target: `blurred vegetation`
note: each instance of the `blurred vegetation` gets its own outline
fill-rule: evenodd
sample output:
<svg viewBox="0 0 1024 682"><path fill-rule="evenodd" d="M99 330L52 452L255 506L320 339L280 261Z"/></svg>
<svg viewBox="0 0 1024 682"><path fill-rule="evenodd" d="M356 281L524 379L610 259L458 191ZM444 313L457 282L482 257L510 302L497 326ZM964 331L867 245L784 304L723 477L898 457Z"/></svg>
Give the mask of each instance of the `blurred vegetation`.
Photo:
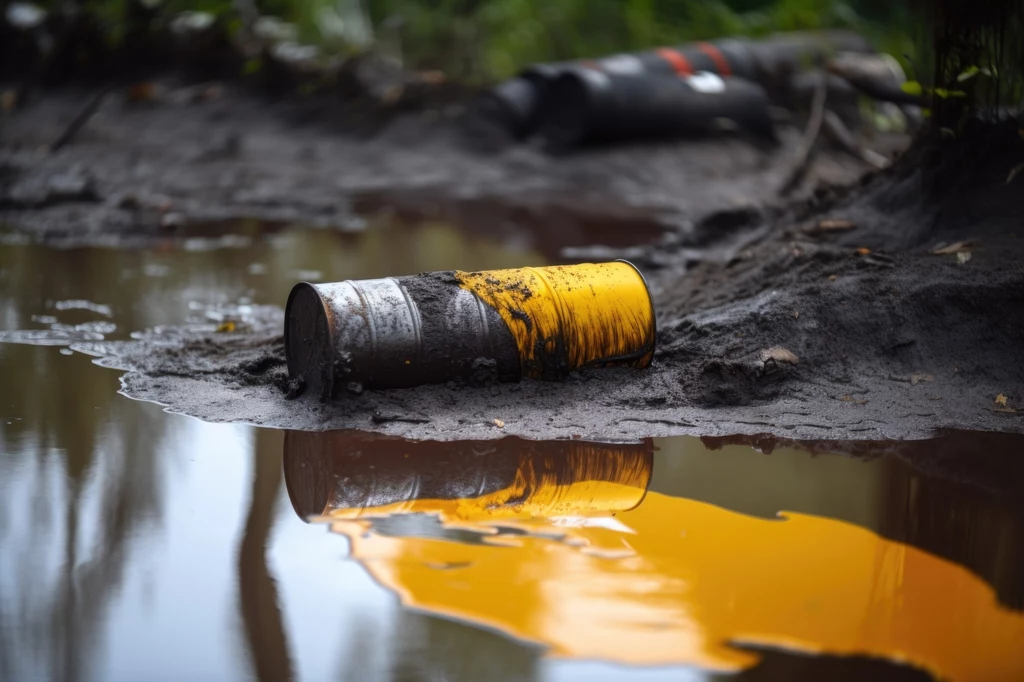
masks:
<svg viewBox="0 0 1024 682"><path fill-rule="evenodd" d="M75 7L81 16L89 16L112 58L134 38L136 50L121 51L122 62L136 60L153 43L154 31L171 26L184 13L204 12L214 19L224 43L247 36L288 48L275 54L334 64L351 55L370 51L412 70L443 72L449 80L465 84L483 84L506 78L530 63L596 56L726 36L762 36L773 32L822 28L849 28L867 36L879 50L897 57L911 81L907 86L931 98L936 122L955 131L971 112L1024 103L1024 41L1024 0L977 2L970 0L580 0L250 0L76 0L44 0L46 9ZM245 60L231 67L250 75L263 70L266 63L257 47L245 51ZM74 58L84 64L80 48Z"/></svg>
<svg viewBox="0 0 1024 682"><path fill-rule="evenodd" d="M469 80L488 80L508 76L530 62L568 59L725 36L758 36L777 31L846 26L863 32L877 42L879 48L900 56L913 53L914 42L908 28L911 24L907 9L902 3L862 2L839 2L835 0L730 0L562 0L554 3L543 0L436 0L430 3L413 0L370 0L370 12L376 22L402 16L407 60L417 64L439 69Z"/></svg>
<svg viewBox="0 0 1024 682"><path fill-rule="evenodd" d="M930 82L934 84L933 113L937 126L956 132L961 131L969 118L977 114L990 118L1002 117L1006 114L1019 115L1020 111L1007 111L1007 105L1019 108L1024 99L1024 0L1005 0L1001 2L973 2L966 0L945 0L935 3L923 2L925 22L933 27Z"/></svg>
<svg viewBox="0 0 1024 682"><path fill-rule="evenodd" d="M132 5L144 5L166 21L184 11L205 11L220 19L233 33L241 29L246 6L289 23L297 42L318 47L323 55L348 54L370 48L399 59L407 68L441 70L453 79L468 82L489 82L511 75L528 63L576 58L724 36L758 36L777 31L832 27L850 28L863 32L881 48L902 60L914 54L911 14L905 3L864 0L590 0L334 0L79 0L80 7L98 17L112 44L123 40L133 15ZM40 3L53 9L64 0L50 0Z"/></svg>

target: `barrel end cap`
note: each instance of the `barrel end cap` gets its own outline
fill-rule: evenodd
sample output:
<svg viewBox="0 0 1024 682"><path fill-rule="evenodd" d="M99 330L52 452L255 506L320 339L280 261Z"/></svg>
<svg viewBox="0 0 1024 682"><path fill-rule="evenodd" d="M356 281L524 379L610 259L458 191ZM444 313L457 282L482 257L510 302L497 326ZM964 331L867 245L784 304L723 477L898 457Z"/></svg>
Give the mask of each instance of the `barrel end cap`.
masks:
<svg viewBox="0 0 1024 682"><path fill-rule="evenodd" d="M300 282L293 287L285 307L284 342L286 359L290 382L301 387L301 392L308 395L314 395L323 400L329 399L333 392L333 371L334 349L328 308L315 284Z"/></svg>

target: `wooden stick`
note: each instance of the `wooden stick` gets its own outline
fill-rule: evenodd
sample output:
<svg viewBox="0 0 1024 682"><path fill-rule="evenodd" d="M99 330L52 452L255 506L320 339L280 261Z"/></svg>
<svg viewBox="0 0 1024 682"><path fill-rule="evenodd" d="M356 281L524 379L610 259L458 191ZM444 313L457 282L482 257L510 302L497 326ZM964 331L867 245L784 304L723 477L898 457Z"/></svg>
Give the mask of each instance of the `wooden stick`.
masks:
<svg viewBox="0 0 1024 682"><path fill-rule="evenodd" d="M64 131L49 148L49 153L54 153L72 141L75 136L85 125L97 111L109 93L109 88L105 87L98 92L91 98L70 123Z"/></svg>
<svg viewBox="0 0 1024 682"><path fill-rule="evenodd" d="M781 196L786 196L792 192L807 173L813 159L813 153L816 147L815 143L821 131L827 96L827 74L821 73L814 93L809 121L798 146L795 165L777 193Z"/></svg>
<svg viewBox="0 0 1024 682"><path fill-rule="evenodd" d="M824 133L834 141L847 153L877 169L886 168L890 163L888 159L874 151L863 146L856 139L854 135L835 112L829 110L824 113L823 123Z"/></svg>

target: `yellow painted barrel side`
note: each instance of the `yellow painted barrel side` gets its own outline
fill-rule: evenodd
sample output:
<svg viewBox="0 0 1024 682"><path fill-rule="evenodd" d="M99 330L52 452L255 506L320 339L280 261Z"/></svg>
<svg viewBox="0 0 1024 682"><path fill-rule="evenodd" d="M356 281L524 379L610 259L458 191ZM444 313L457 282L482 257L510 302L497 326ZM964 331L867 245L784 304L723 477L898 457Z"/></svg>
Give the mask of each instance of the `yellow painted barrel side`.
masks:
<svg viewBox="0 0 1024 682"><path fill-rule="evenodd" d="M648 366L653 358L655 339L655 317L650 295L643 277L631 264L624 262L455 273L461 287L472 292L499 312L516 340L525 374L529 376L552 376L589 366L611 365Z"/></svg>

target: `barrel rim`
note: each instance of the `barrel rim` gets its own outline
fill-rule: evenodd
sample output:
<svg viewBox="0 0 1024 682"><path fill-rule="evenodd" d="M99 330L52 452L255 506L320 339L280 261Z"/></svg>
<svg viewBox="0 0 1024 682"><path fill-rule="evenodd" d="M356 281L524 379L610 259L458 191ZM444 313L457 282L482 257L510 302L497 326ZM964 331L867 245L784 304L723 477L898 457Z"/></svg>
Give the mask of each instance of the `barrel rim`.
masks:
<svg viewBox="0 0 1024 682"><path fill-rule="evenodd" d="M622 258L613 261L625 264L632 268L637 274L642 282L647 293L651 312L652 326L651 347L652 363L657 349L657 317L649 284L641 270L633 263Z"/></svg>

